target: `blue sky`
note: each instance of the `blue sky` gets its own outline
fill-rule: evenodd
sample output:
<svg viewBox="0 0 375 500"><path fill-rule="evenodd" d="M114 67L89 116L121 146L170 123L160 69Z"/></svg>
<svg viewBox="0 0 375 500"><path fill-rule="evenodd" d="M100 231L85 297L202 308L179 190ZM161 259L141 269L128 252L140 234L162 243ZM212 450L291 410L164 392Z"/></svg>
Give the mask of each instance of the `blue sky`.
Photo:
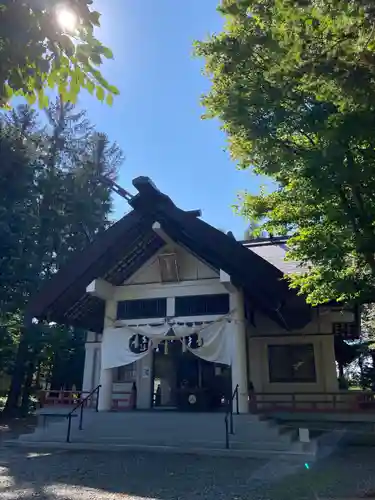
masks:
<svg viewBox="0 0 375 500"><path fill-rule="evenodd" d="M119 181L121 185L131 191L131 180L138 175L150 176L160 190L168 194L179 207L186 209L202 209L204 219L221 229L232 230L238 238L242 238L247 222L235 214L231 207L236 201L236 193L244 188L256 193L264 181L251 173L238 171L225 150L226 140L217 121L200 120L203 110L199 102L200 97L209 87L209 80L200 74L203 62L192 57L192 44L195 39L204 39L209 33L220 32L223 20L216 10L218 0L160 0L96 0L93 5L102 15L102 26L97 35L107 45L111 47L116 59L105 64L103 74L122 92L112 107L99 103L91 95L83 94L80 98L79 104L87 109L91 120L113 140L118 141L126 156L126 160L120 172ZM115 219L119 218L127 209L126 202L115 196Z"/></svg>

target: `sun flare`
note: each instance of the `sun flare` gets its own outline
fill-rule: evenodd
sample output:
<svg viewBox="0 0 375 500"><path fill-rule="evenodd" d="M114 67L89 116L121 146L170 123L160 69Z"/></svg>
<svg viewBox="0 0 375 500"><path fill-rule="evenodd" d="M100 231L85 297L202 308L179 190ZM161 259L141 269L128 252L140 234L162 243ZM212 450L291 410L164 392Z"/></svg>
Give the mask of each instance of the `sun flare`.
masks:
<svg viewBox="0 0 375 500"><path fill-rule="evenodd" d="M72 10L67 8L62 7L57 10L57 21L61 28L66 31L69 32L74 32L77 27L78 23L78 19L76 14Z"/></svg>

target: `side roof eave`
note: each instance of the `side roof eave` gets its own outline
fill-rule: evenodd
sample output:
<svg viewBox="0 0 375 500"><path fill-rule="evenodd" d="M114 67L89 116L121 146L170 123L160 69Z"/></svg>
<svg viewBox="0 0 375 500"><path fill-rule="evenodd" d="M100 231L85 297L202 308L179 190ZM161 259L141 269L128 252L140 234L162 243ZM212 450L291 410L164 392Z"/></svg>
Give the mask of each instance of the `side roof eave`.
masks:
<svg viewBox="0 0 375 500"><path fill-rule="evenodd" d="M83 251L76 251L66 265L44 284L38 293L32 297L27 306L25 313L28 319L37 318L42 318L50 306L67 290L74 285L78 278L87 272L100 258L104 256L110 247L114 245L119 237L139 223L141 218L139 213L132 211L95 238L93 242L86 247Z"/></svg>

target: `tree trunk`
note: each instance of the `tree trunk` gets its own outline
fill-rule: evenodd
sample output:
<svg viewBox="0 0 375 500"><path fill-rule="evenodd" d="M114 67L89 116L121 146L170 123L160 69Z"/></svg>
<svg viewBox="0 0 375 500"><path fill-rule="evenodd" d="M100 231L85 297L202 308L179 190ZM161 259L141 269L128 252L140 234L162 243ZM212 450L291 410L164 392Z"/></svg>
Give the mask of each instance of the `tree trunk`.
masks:
<svg viewBox="0 0 375 500"><path fill-rule="evenodd" d="M362 389L363 390L364 390L363 383L362 384L363 380L364 371L363 368L363 355L361 355L358 359L358 365L360 373L360 385Z"/></svg>
<svg viewBox="0 0 375 500"><path fill-rule="evenodd" d="M41 370L41 361L39 361L36 370L36 379L35 384L38 389L40 388L40 384Z"/></svg>
<svg viewBox="0 0 375 500"><path fill-rule="evenodd" d="M20 341L17 352L14 370L12 376L10 388L8 392L7 399L3 412L9 414L16 413L19 407L19 402L21 394L25 376L25 363L27 359L28 355L28 337L26 328L22 328Z"/></svg>
<svg viewBox="0 0 375 500"><path fill-rule="evenodd" d="M339 378L342 379L344 378L344 365L339 363L338 364L339 374Z"/></svg>
<svg viewBox="0 0 375 500"><path fill-rule="evenodd" d="M28 364L25 383L23 388L22 395L22 399L21 408L23 413L27 413L29 408L29 400L35 367L34 360L30 360ZM33 357L35 357L35 353L33 353Z"/></svg>

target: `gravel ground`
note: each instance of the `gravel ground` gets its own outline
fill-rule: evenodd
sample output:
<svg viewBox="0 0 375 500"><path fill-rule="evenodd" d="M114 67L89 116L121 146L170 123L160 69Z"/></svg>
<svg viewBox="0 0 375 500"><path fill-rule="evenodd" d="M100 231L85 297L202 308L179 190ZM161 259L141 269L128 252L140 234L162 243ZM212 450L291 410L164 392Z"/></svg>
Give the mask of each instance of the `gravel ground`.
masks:
<svg viewBox="0 0 375 500"><path fill-rule="evenodd" d="M4 440L13 439L17 438L21 434L25 434L33 432L35 428L37 421L37 416L31 416L24 418L4 418L0 412L0 443Z"/></svg>
<svg viewBox="0 0 375 500"><path fill-rule="evenodd" d="M181 455L103 452L33 452L17 449L9 449L0 447L0 500L26 499L31 500L103 500L158 499L163 500L194 499L218 500L225 499L240 500L251 499L278 500L330 498L341 498L368 495L375 490L375 465L373 448L347 448L318 462L309 469L292 467L280 461L269 461L185 456Z"/></svg>

